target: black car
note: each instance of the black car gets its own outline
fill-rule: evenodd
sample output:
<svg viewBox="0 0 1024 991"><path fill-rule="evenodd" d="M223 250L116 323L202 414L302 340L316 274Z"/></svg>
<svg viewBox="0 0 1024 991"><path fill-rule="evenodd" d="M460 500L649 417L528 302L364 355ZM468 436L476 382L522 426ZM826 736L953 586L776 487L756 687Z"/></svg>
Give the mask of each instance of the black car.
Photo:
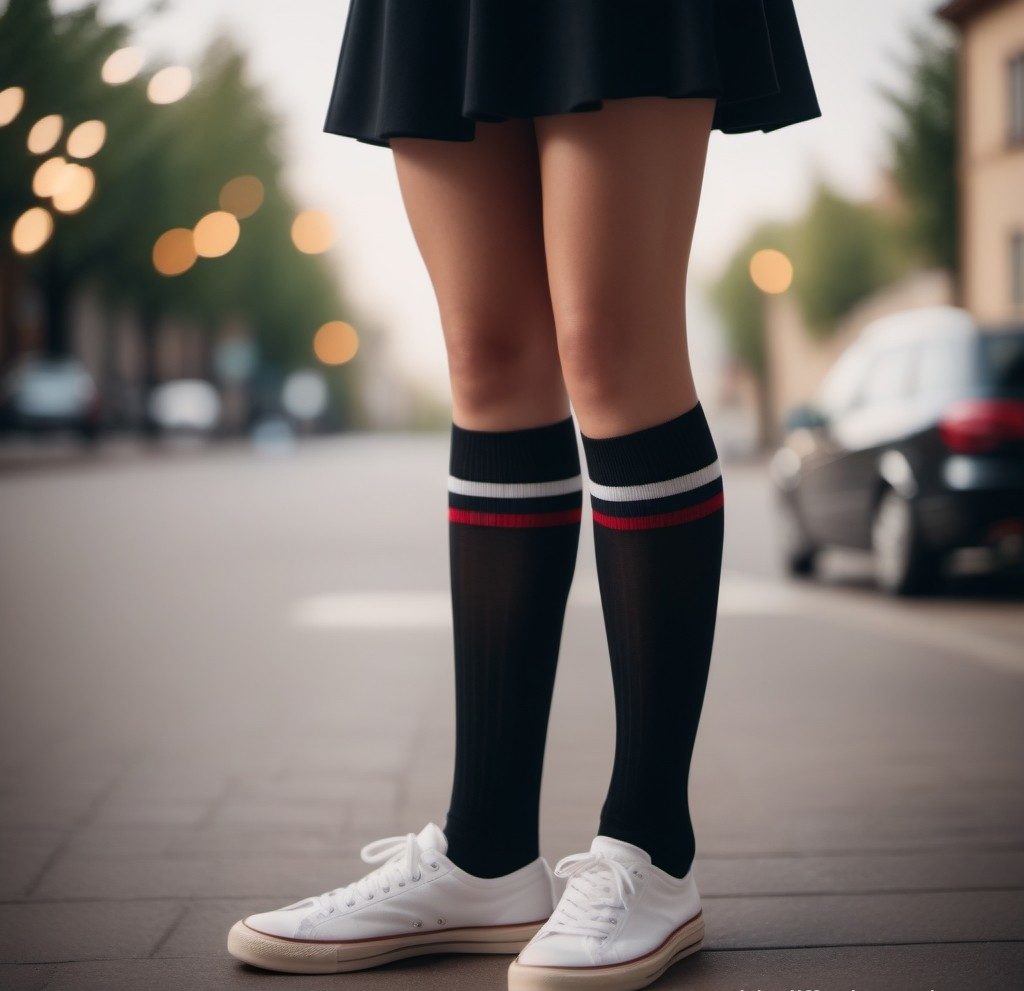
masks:
<svg viewBox="0 0 1024 991"><path fill-rule="evenodd" d="M878 586L895 594L916 594L935 587L953 551L982 547L993 566L1015 568L1024 563L1024 327L980 329L966 313L950 307L910 311L872 324L836 364L824 382L817 405L797 408L787 417L787 437L771 463L784 521L786 566L792 574L811 574L819 550L829 545L872 550Z"/></svg>

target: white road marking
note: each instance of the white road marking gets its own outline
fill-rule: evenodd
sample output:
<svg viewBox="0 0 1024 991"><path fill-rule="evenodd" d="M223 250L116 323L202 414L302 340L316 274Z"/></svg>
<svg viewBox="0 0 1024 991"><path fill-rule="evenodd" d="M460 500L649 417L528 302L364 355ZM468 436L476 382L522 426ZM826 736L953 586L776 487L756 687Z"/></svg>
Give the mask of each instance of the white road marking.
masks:
<svg viewBox="0 0 1024 991"><path fill-rule="evenodd" d="M348 591L316 595L299 601L291 609L289 619L293 625L316 629L379 629L442 628L451 626L451 608L449 595L445 592L425 591Z"/></svg>
<svg viewBox="0 0 1024 991"><path fill-rule="evenodd" d="M726 572L722 579L719 613L722 618L769 616L809 616L834 622L861 632L866 630L922 646L1003 672L1024 673L1024 646L1020 643L968 629L942 603L910 605L894 602L872 593L811 584L795 585L787 581ZM316 630L446 630L451 628L451 604L447 591L385 590L326 593L301 599L288 611L289 624L301 628ZM594 574L579 575L570 597L569 608L600 609L600 595Z"/></svg>

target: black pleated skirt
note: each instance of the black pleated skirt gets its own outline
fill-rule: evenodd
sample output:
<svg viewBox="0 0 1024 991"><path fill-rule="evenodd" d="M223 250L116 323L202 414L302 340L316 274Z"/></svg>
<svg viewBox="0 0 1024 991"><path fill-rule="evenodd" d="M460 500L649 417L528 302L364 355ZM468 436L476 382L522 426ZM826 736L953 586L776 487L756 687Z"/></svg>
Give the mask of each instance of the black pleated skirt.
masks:
<svg viewBox="0 0 1024 991"><path fill-rule="evenodd" d="M714 127L725 132L769 131L820 115L792 0L351 0L325 130L385 147L392 137L405 136L462 141L473 140L476 122L598 110L605 99L646 96L717 98Z"/></svg>

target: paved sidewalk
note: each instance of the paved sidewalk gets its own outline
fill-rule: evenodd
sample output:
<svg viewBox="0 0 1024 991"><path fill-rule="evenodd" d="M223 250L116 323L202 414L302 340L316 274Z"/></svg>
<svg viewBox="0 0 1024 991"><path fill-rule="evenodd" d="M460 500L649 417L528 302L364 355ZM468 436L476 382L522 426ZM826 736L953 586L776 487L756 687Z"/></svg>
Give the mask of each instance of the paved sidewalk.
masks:
<svg viewBox="0 0 1024 991"><path fill-rule="evenodd" d="M309 445L293 458L274 460L228 450L192 459L13 474L0 478L0 595L4 689L0 703L0 988L9 989L439 989L502 988L507 959L443 957L358 974L306 978L264 975L227 958L223 938L236 918L345 883L361 874L360 845L443 817L451 760L450 632L445 621L444 438L353 438ZM739 467L727 473L728 568L714 668L693 778L708 951L672 970L656 987L716 991L1010 990L1024 986L1024 624L1020 602L949 599L907 607L884 602L853 579L823 588L790 585L773 576L769 505L760 473ZM595 826L612 752L611 690L589 540L585 540L565 634L545 778L543 848L550 860L587 846Z"/></svg>

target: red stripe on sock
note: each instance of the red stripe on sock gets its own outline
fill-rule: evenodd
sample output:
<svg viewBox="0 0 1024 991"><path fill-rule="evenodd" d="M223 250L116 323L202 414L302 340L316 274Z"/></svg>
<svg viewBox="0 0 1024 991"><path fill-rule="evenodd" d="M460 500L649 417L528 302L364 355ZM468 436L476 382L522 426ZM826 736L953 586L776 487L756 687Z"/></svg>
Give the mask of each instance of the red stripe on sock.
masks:
<svg viewBox="0 0 1024 991"><path fill-rule="evenodd" d="M500 513L477 511L453 507L449 507L448 516L450 522L473 525L509 528L528 528L561 525L581 522L581 508L575 508L566 510L535 513Z"/></svg>
<svg viewBox="0 0 1024 991"><path fill-rule="evenodd" d="M633 517L625 517L611 516L596 510L592 513L594 521L608 528L619 530L643 530L677 525L694 521L708 516L724 506L724 492L719 492L708 499L695 505L664 513Z"/></svg>

